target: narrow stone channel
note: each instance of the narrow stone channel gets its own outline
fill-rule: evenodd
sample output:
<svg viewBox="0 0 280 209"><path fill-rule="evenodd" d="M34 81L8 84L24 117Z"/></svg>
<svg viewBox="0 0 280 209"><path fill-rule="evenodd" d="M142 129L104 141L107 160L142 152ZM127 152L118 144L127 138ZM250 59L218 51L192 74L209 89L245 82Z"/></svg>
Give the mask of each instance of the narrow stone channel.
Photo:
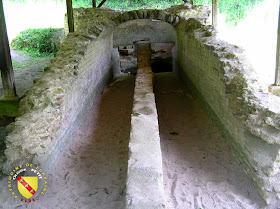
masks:
<svg viewBox="0 0 280 209"><path fill-rule="evenodd" d="M231 153L225 141L208 118L197 101L193 97L174 73L157 73L155 77L154 89L155 93L159 121L161 144L163 159L164 182L167 204L168 208L176 208L180 209L185 208L191 209L204 208L232 208L236 209L241 208L252 209L263 208L264 202Z"/></svg>

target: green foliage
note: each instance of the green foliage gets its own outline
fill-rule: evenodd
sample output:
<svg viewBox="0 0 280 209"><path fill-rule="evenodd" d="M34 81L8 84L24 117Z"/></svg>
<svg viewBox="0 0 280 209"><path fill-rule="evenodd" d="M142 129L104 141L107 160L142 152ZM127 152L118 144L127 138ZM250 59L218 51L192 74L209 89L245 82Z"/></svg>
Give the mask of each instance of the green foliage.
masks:
<svg viewBox="0 0 280 209"><path fill-rule="evenodd" d="M220 13L224 14L226 18L226 23L233 26L236 26L239 21L245 18L247 12L253 9L253 8L256 4L265 1L263 0L219 0L218 3L218 5ZM210 5L212 4L212 0L194 0L194 3L197 5L205 4L206 5Z"/></svg>
<svg viewBox="0 0 280 209"><path fill-rule="evenodd" d="M61 29L58 29L49 28L45 29L28 29L23 31L11 42L11 46L13 49L22 50L28 53L29 55L34 56L42 57L43 56L50 56L50 54L53 54L57 52L59 48L60 42L58 37L57 36L58 33L61 33Z"/></svg>
<svg viewBox="0 0 280 209"><path fill-rule="evenodd" d="M171 6L175 4L181 4L184 2L181 0L107 0L103 6L104 7L108 7L114 9L119 9L130 10L148 8L166 8ZM92 0L73 0L73 7L77 8L79 7L83 7L87 8L92 7ZM102 1L100 0L96 2L98 7L98 4Z"/></svg>

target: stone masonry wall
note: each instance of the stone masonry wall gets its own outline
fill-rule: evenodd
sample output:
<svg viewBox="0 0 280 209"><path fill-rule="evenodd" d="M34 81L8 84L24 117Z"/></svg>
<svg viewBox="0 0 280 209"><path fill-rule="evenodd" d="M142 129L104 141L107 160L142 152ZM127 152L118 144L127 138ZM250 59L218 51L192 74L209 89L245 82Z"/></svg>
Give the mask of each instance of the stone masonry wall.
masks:
<svg viewBox="0 0 280 209"><path fill-rule="evenodd" d="M176 39L176 32L173 26L165 22L157 20L143 19L138 19L136 20L132 20L128 22L126 22L118 26L114 31L114 46L123 46L131 44L136 41L146 40L150 40L153 44L154 42L161 43L171 43L175 41Z"/></svg>
<svg viewBox="0 0 280 209"><path fill-rule="evenodd" d="M67 144L72 134L75 130L83 121L92 104L100 94L105 84L107 84L111 76L111 68L112 34L101 36L95 41L90 43L89 39L82 37L73 35L69 35L61 50L51 65L45 69L45 74L29 91L27 96L20 102L20 112L22 116L16 119L14 131L7 136L8 148L5 153L8 158L6 166L7 171L11 169L10 166L15 163L19 164L23 161L31 161L42 166L46 171L51 167L60 152ZM85 48L84 43L88 44Z"/></svg>
<svg viewBox="0 0 280 209"><path fill-rule="evenodd" d="M280 126L279 127L280 112L278 107L280 99L272 94L259 91L255 73L244 57L243 50L235 46L230 45L215 38L215 30L209 26L201 26L194 22L189 21L180 23L177 28L178 50L177 63L180 69L180 74L192 91L201 101L206 111L219 129L231 147L233 153L240 162L246 173L252 180L265 200L273 207L273 205L279 205L279 184L280 180L279 176Z"/></svg>
<svg viewBox="0 0 280 209"><path fill-rule="evenodd" d="M62 45L60 50L52 61L51 65L45 68L43 77L29 90L26 97L21 100L19 109L21 116L16 119L15 123L8 127L9 134L7 137L7 148L5 152L7 159L3 171L8 174L13 167L25 162L29 162L40 165L45 171L49 172L54 165L60 154L67 145L73 133L83 121L87 113L96 99L101 93L103 88L109 81L112 75L112 67L115 61L112 56L113 42L112 43L113 34L103 25L98 31L93 34L88 31L77 31L73 34L69 34ZM114 25L116 23L107 21L106 24Z"/></svg>

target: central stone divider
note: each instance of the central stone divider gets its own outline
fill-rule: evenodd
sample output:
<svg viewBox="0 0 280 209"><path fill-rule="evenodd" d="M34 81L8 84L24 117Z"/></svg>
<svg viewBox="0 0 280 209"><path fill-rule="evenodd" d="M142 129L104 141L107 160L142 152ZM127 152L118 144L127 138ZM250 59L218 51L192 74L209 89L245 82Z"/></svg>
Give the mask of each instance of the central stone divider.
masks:
<svg viewBox="0 0 280 209"><path fill-rule="evenodd" d="M163 181L162 156L161 152L158 119L154 93L153 92L153 73L150 66L151 49L151 45L149 41L142 41L137 43L138 71L137 71L134 95L134 99L133 110L131 118L131 127L129 147L129 154L127 178L126 189L126 208L143 208L147 209L156 208L165 208L165 199Z"/></svg>

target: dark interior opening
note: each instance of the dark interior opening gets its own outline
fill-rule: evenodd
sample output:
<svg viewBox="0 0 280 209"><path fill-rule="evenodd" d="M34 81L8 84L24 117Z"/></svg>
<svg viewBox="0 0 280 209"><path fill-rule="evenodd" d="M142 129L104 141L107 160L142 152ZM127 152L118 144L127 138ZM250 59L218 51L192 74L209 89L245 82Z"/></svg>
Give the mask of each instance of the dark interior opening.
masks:
<svg viewBox="0 0 280 209"><path fill-rule="evenodd" d="M157 60L152 60L151 65L151 66L153 73L168 72L172 72L172 58L171 60L155 59Z"/></svg>
<svg viewBox="0 0 280 209"><path fill-rule="evenodd" d="M172 72L172 50L174 46L174 43L152 43L151 47L152 51L151 64L152 71L155 73L166 72ZM124 73L136 74L137 70L137 56L136 52L135 47L134 45L127 45L125 46L119 46L118 48L120 56L120 70L123 74Z"/></svg>

